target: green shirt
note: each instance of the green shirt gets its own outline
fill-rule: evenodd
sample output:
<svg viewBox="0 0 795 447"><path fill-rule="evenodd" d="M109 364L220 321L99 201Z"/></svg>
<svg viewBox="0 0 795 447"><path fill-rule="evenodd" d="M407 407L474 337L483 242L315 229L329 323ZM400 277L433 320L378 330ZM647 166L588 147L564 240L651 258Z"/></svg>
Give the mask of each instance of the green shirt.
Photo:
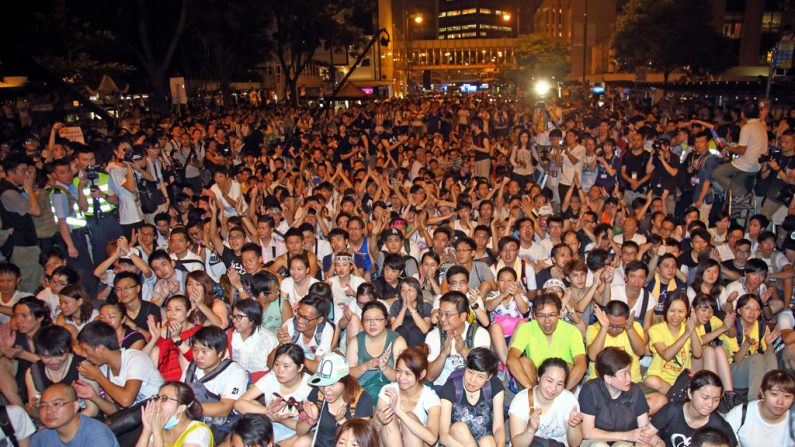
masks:
<svg viewBox="0 0 795 447"><path fill-rule="evenodd" d="M532 361L535 366L539 366L547 358L559 357L571 365L576 356L586 354L582 335L576 327L563 321L559 321L553 334L551 344L540 327L537 321L531 321L517 328L511 348L515 348L523 352Z"/></svg>

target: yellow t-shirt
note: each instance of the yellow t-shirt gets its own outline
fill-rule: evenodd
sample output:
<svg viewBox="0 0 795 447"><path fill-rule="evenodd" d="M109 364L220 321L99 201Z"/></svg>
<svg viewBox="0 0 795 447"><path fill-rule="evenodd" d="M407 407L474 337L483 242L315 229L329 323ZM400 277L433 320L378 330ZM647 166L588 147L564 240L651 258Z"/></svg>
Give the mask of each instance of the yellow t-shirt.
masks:
<svg viewBox="0 0 795 447"><path fill-rule="evenodd" d="M515 348L523 352L533 363L537 368L546 358L559 357L571 365L575 356L586 354L581 333L576 327L563 321L559 321L555 330L552 335L552 342L550 342L539 326L537 321L534 320L519 326L516 330L511 348Z"/></svg>
<svg viewBox="0 0 795 447"><path fill-rule="evenodd" d="M691 343L689 337L678 353L670 361L666 361L660 356L655 347L655 343L662 343L666 346L673 345L685 329L684 322L680 327L680 332L675 336L670 334L666 321L653 325L649 330L649 346L653 356L652 361L647 371L647 376L653 375L659 377L668 383L672 385L681 372L686 368L691 368Z"/></svg>
<svg viewBox="0 0 795 447"><path fill-rule="evenodd" d="M641 371L639 361L639 357L633 352L628 334L624 330L619 336L615 337L608 334L605 339L604 348L615 347L627 352L632 357L631 370L631 379L633 383L639 383L642 379ZM600 323L596 322L588 327L586 333L586 346L590 346L593 342L601 329ZM590 362L589 371L589 380L598 377L595 367L595 362ZM633 327L639 335L644 336L645 333L641 324L634 320Z"/></svg>
<svg viewBox="0 0 795 447"><path fill-rule="evenodd" d="M755 354L759 352L760 341L763 351L767 351L768 348L764 339L764 336L768 333L769 329L765 327L762 334L763 334L761 341L756 339L759 338L759 332L758 321L755 321L753 325L748 332L749 336L755 341L749 347L747 355ZM729 358L729 362L733 361L733 354L739 351L741 342L739 344L737 337L729 337L725 335L723 337L724 343L723 345ZM745 339L743 336L743 342Z"/></svg>

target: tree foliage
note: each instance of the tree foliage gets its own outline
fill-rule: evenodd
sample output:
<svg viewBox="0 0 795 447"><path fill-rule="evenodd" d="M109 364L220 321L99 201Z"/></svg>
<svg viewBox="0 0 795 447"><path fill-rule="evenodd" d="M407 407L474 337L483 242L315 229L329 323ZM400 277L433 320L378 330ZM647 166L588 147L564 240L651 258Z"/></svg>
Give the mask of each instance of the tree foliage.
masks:
<svg viewBox="0 0 795 447"><path fill-rule="evenodd" d="M644 67L662 72L666 83L671 72L681 68L690 73L720 73L734 64L730 41L711 26L712 8L711 1L673 0L630 0L616 22L611 40L611 46L616 61L620 69L634 71Z"/></svg>
<svg viewBox="0 0 795 447"><path fill-rule="evenodd" d="M264 0L264 5L270 12L270 20L266 32L273 49L273 53L280 66L293 103L297 103L297 80L311 62L316 50L324 46L348 46L358 41L361 37L361 30L351 25L350 18L354 11L370 6L370 2L363 0Z"/></svg>
<svg viewBox="0 0 795 447"><path fill-rule="evenodd" d="M516 40L515 53L518 69L534 77L546 77L558 79L563 79L571 69L570 58L570 51L568 43L564 39L552 37L545 34L536 33L521 36Z"/></svg>

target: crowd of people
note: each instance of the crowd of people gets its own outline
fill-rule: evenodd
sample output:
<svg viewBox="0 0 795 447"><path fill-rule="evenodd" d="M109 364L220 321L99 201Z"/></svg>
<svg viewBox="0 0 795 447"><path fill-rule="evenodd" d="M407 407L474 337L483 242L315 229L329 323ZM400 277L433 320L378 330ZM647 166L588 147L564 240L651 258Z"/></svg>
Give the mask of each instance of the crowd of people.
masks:
<svg viewBox="0 0 795 447"><path fill-rule="evenodd" d="M0 126L2 176L0 185L0 395L0 446L78 446L419 447L656 446L795 446L795 320L792 303L795 248L795 110L756 101L734 104L666 97L656 104L629 96L616 96L609 107L593 98L574 96L539 103L486 94L375 101L340 109L279 104L230 110L203 108L168 117L141 110L134 128L113 128L90 121L81 123L85 144L61 138L62 125L4 113Z"/></svg>

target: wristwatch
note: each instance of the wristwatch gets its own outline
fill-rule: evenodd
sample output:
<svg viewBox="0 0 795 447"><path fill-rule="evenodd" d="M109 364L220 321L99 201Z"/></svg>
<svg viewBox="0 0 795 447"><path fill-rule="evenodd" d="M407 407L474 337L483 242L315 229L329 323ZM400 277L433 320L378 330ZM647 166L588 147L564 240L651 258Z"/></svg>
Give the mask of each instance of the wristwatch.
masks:
<svg viewBox="0 0 795 447"><path fill-rule="evenodd" d="M172 340L174 344L176 347L180 347L183 343L183 341L181 338L176 341L174 341Z"/></svg>

